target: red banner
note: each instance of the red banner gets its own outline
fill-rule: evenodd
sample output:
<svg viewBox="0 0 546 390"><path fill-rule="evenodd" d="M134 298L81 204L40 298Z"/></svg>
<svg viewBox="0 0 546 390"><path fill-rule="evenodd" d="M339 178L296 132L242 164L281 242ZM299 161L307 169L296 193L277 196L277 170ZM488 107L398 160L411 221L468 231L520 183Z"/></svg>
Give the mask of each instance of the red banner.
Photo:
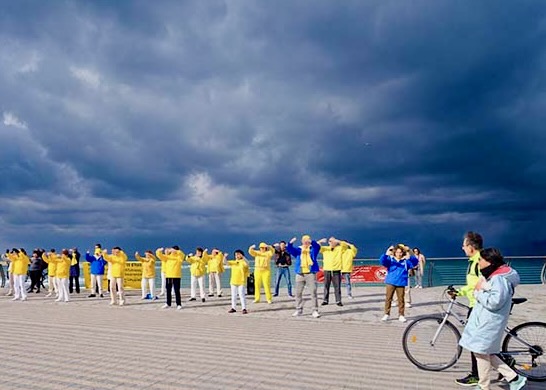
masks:
<svg viewBox="0 0 546 390"><path fill-rule="evenodd" d="M387 271L385 267L376 265L370 266L354 266L353 271L351 274L351 283L383 283L385 279ZM317 282L322 283L324 282L324 274L322 268L317 274Z"/></svg>

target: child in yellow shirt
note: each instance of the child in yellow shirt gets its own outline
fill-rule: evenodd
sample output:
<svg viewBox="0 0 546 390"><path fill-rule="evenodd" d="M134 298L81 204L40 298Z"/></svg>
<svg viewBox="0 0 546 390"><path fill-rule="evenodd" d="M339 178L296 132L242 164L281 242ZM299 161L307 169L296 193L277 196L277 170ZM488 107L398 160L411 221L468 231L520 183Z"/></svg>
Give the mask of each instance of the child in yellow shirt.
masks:
<svg viewBox="0 0 546 390"><path fill-rule="evenodd" d="M234 252L235 259L227 261L227 263L230 267L231 271L230 283L231 287L231 308L228 313L236 313L237 295L238 293L239 297L242 309L242 314L247 314L246 304L245 289L246 281L249 274L249 265L247 259L246 259L242 250L239 249ZM224 261L227 260L227 252L224 256Z"/></svg>

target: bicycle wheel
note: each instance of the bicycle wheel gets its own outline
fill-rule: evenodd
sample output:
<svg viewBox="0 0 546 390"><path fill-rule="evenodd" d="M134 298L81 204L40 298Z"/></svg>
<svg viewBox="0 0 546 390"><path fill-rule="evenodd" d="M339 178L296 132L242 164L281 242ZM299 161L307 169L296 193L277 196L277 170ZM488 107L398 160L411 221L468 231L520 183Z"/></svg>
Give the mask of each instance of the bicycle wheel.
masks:
<svg viewBox="0 0 546 390"><path fill-rule="evenodd" d="M437 316L426 316L418 319L409 324L405 330L402 339L403 350L408 359L419 368L428 371L442 371L454 365L460 357L462 350L458 343L461 336L457 328L451 323L448 320L439 331L439 327L444 318ZM432 340L438 331L438 335L435 341Z"/></svg>
<svg viewBox="0 0 546 390"><path fill-rule="evenodd" d="M506 336L503 342L501 355L504 360L509 362L509 365L519 374L533 381L546 381L546 323L538 322L527 322L519 325L512 329Z"/></svg>

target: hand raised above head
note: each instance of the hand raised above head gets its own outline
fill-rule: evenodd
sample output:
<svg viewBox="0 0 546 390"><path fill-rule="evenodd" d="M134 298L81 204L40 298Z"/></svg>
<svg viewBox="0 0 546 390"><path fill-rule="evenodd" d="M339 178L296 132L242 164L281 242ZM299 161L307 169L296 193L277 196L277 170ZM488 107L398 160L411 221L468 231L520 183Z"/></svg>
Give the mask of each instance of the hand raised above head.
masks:
<svg viewBox="0 0 546 390"><path fill-rule="evenodd" d="M292 244L296 242L297 238L296 237L292 237L294 238L290 239L289 243Z"/></svg>

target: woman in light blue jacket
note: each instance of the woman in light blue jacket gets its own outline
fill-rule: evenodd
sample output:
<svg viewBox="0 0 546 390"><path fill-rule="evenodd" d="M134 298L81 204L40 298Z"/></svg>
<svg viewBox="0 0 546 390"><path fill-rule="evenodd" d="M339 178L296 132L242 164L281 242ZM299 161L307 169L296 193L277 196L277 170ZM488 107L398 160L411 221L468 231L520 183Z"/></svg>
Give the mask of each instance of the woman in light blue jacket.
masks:
<svg viewBox="0 0 546 390"><path fill-rule="evenodd" d="M510 390L519 390L525 386L526 378L518 375L496 355L500 352L502 339L511 308L514 291L520 280L517 272L505 264L501 252L494 248L488 248L480 251L479 268L482 275L475 288L474 293L476 304L470 316L459 345L474 353L477 359L479 380L477 389L490 390L490 375L491 367L495 368L509 382Z"/></svg>

